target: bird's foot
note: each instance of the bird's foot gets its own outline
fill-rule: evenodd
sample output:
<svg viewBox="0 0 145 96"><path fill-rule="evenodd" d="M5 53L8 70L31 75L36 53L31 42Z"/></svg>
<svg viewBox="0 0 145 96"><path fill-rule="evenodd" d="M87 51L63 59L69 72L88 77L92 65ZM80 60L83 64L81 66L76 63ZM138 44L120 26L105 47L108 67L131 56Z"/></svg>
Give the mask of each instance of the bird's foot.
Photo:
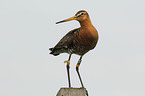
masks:
<svg viewBox="0 0 145 96"><path fill-rule="evenodd" d="M82 89L85 87L80 87Z"/></svg>

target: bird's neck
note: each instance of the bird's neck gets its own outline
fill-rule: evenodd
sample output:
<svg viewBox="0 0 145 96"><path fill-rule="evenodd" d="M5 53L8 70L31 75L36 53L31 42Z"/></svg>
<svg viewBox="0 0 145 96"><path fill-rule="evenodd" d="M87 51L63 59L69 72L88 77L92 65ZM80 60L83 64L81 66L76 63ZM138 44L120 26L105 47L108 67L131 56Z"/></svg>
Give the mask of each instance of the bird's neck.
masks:
<svg viewBox="0 0 145 96"><path fill-rule="evenodd" d="M91 22L90 18L89 18L85 20L80 22L81 27L85 28L93 26Z"/></svg>

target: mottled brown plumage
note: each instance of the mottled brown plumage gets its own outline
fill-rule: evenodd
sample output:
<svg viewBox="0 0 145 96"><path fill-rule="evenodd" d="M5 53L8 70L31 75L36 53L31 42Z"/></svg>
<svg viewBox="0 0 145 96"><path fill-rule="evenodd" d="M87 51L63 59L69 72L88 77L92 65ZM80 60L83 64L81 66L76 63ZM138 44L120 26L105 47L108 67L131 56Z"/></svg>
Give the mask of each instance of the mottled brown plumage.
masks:
<svg viewBox="0 0 145 96"><path fill-rule="evenodd" d="M98 33L94 26L92 24L89 16L87 12L85 11L79 11L75 16L75 20L78 20L80 23L81 27L73 30L66 34L57 44L54 48L50 48L51 52L50 54L56 55L55 56L60 54L61 53L77 54L82 56L83 55L87 52L95 47L97 43L98 39ZM60 22L57 23L65 22L64 20Z"/></svg>
<svg viewBox="0 0 145 96"><path fill-rule="evenodd" d="M58 22L56 24L72 20L76 20L79 21L80 25L80 28L75 29L66 34L57 44L55 47L51 48L50 47L51 53L49 54L53 54L55 56L59 55L61 53L66 53L70 54L69 57L70 58L66 61L65 61L67 64L66 68L67 66L68 79L69 87L71 87L70 76L69 71L70 65L69 67L70 63L70 59L72 54L76 54L80 55L80 58L76 66L76 70L80 80L82 86L84 89L84 87L81 77L79 73L79 68L82 58L82 56L90 50L92 50L96 46L98 39L98 33L94 26L92 24L89 16L87 12L83 10L82 10L78 12L77 12L74 17ZM88 94L87 91L86 94Z"/></svg>

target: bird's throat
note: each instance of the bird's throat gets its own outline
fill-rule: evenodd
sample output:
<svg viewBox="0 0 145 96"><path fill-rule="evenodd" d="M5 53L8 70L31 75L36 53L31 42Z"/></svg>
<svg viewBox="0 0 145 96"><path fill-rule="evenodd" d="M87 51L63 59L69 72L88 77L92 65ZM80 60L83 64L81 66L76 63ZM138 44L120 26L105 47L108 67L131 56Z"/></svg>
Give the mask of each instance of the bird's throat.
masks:
<svg viewBox="0 0 145 96"><path fill-rule="evenodd" d="M85 20L80 22L81 27L92 27L93 26L90 19L89 18Z"/></svg>

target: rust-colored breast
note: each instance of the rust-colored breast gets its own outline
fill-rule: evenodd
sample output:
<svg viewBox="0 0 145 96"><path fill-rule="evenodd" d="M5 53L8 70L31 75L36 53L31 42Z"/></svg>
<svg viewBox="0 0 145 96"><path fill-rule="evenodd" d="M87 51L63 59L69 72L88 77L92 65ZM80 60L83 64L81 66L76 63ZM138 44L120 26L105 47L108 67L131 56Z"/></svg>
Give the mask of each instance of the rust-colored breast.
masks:
<svg viewBox="0 0 145 96"><path fill-rule="evenodd" d="M85 53L92 49L96 46L98 39L98 33L96 29L92 26L91 27L87 28L89 27L85 28L80 28L80 30L79 34L75 39L76 42L78 47L80 47L80 50L81 48L84 52L81 53Z"/></svg>

